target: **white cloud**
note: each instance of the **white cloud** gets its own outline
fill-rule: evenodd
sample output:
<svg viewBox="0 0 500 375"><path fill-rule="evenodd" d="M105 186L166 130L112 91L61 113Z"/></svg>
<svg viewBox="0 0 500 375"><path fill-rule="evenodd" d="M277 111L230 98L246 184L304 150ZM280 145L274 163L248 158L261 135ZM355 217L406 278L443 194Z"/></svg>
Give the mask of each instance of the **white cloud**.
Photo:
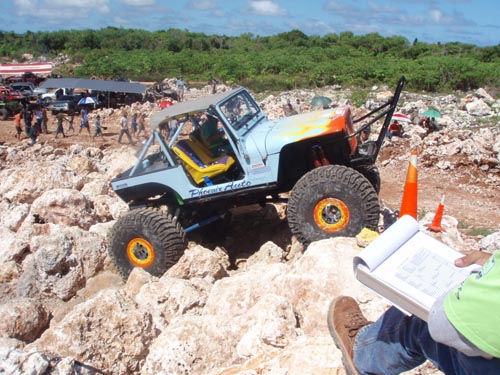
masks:
<svg viewBox="0 0 500 375"><path fill-rule="evenodd" d="M333 1L328 1L324 6L324 7L327 11L331 11L339 15L350 15L354 13L358 12L358 10L349 4L343 2Z"/></svg>
<svg viewBox="0 0 500 375"><path fill-rule="evenodd" d="M33 0L14 0L14 4L16 9L16 13L21 16L31 16L40 18L55 19L65 18L68 22L73 18L86 18L91 14L97 12L104 14L109 12L109 0Z"/></svg>
<svg viewBox="0 0 500 375"><path fill-rule="evenodd" d="M189 2L188 7L193 9L202 10L211 10L217 8L216 4L214 1L208 0L193 0Z"/></svg>
<svg viewBox="0 0 500 375"><path fill-rule="evenodd" d="M131 23L131 21L122 17L117 16L113 18L113 21L116 23L114 24L123 25L127 25Z"/></svg>
<svg viewBox="0 0 500 375"><path fill-rule="evenodd" d="M383 5L378 3L372 2L368 2L368 8L372 11L376 12L380 12L392 14L396 14L401 13L401 9L388 5Z"/></svg>
<svg viewBox="0 0 500 375"><path fill-rule="evenodd" d="M453 17L447 16L440 10L438 9L433 9L429 11L430 20L431 19L433 23L440 24L450 24L454 23Z"/></svg>
<svg viewBox="0 0 500 375"><path fill-rule="evenodd" d="M273 2L268 0L257 0L255 1L250 1L250 6L252 10L256 13L260 15L267 16L287 16L287 11L279 6Z"/></svg>
<svg viewBox="0 0 500 375"><path fill-rule="evenodd" d="M147 6L154 5L156 1L157 0L121 0L122 3L133 6Z"/></svg>

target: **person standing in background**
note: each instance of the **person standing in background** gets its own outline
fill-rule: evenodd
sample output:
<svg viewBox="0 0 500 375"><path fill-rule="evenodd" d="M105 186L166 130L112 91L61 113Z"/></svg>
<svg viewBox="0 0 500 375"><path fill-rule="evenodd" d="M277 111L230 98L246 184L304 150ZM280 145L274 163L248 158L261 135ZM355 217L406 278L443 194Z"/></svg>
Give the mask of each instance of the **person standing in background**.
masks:
<svg viewBox="0 0 500 375"><path fill-rule="evenodd" d="M94 123L95 129L95 131L92 137L93 140L96 136L100 136L103 138L102 128L100 116L101 115L97 115L97 116Z"/></svg>
<svg viewBox="0 0 500 375"><path fill-rule="evenodd" d="M138 127L137 138L141 132L145 133L145 121L146 115L144 112L143 114L139 114L138 121Z"/></svg>
<svg viewBox="0 0 500 375"><path fill-rule="evenodd" d="M22 115L21 111L17 111L14 117L14 121L16 132L16 137L19 141L21 138L22 129L21 124Z"/></svg>
<svg viewBox="0 0 500 375"><path fill-rule="evenodd" d="M134 144L134 143L130 134L129 129L128 120L128 116L127 112L123 112L123 114L120 120L120 131L118 141L118 143L121 143L122 136L125 134L126 135L128 139L130 144Z"/></svg>
<svg viewBox="0 0 500 375"><path fill-rule="evenodd" d="M137 120L138 114L136 111L132 116L131 121L131 125L132 134L135 135L137 131Z"/></svg>
<svg viewBox="0 0 500 375"><path fill-rule="evenodd" d="M177 89L178 101L181 102L184 100L185 81L184 80L182 76L180 76L177 81L176 83L177 85Z"/></svg>
<svg viewBox="0 0 500 375"><path fill-rule="evenodd" d="M48 129L47 124L48 126L48 120L47 109L44 107L42 107L42 120L41 125L43 133L48 134Z"/></svg>
<svg viewBox="0 0 500 375"><path fill-rule="evenodd" d="M88 117L88 110L85 108L83 108L81 114L81 120L79 132L79 135L84 128L88 131L89 135L91 134L90 131L90 129Z"/></svg>

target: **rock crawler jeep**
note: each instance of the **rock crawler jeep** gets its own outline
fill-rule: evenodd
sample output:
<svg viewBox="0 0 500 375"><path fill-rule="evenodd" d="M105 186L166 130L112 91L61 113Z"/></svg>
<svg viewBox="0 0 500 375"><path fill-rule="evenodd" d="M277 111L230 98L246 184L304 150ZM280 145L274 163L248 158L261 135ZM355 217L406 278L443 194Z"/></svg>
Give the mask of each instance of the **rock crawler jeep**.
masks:
<svg viewBox="0 0 500 375"><path fill-rule="evenodd" d="M324 238L339 236L354 236L364 228L377 229L380 209L378 194L380 187L380 177L375 163L406 79L402 76L392 98L378 108L353 121L349 108L321 110L270 121L247 90L240 88L191 101L178 103L152 115L151 122L152 134L141 151L136 164L113 179L111 185L116 194L128 204L131 210L118 219L108 235L110 255L123 276L127 276L134 267L141 267L154 275L161 275L181 257L186 247L185 234L222 218L234 207L259 203L283 201L282 194L288 193L287 219L292 232L304 244ZM381 118L384 122L377 140L359 144L357 135Z"/></svg>

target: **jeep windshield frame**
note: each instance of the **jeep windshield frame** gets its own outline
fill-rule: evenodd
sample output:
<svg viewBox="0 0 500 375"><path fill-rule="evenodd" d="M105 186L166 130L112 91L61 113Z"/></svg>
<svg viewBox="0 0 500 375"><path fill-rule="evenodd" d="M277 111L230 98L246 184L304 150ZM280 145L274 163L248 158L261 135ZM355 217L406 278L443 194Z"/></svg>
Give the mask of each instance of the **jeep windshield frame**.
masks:
<svg viewBox="0 0 500 375"><path fill-rule="evenodd" d="M218 110L224 117L226 121L233 129L238 130L242 128L250 128L252 124L252 120L262 111L258 105L247 91L242 91L217 105Z"/></svg>
<svg viewBox="0 0 500 375"><path fill-rule="evenodd" d="M245 91L244 87L233 90L189 101L177 103L151 115L150 128L152 132L156 131L161 125L165 125L170 119L194 113L207 111L210 107L214 107L219 103L232 96L239 91Z"/></svg>

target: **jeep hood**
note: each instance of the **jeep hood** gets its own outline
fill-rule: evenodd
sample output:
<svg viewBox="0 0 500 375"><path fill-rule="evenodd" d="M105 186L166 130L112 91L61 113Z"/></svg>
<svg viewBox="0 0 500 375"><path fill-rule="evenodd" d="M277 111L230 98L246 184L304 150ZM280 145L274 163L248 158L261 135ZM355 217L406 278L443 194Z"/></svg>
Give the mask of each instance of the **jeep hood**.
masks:
<svg viewBox="0 0 500 375"><path fill-rule="evenodd" d="M287 144L299 142L310 138L314 138L333 133L351 134L353 132L350 108L344 108L316 111L275 120L270 122L268 127L264 127L265 134L260 134L257 136L264 136L265 140L266 152L268 155L278 153ZM350 140L356 143L354 136ZM354 143L351 148L356 147ZM258 132L262 131L259 128Z"/></svg>

